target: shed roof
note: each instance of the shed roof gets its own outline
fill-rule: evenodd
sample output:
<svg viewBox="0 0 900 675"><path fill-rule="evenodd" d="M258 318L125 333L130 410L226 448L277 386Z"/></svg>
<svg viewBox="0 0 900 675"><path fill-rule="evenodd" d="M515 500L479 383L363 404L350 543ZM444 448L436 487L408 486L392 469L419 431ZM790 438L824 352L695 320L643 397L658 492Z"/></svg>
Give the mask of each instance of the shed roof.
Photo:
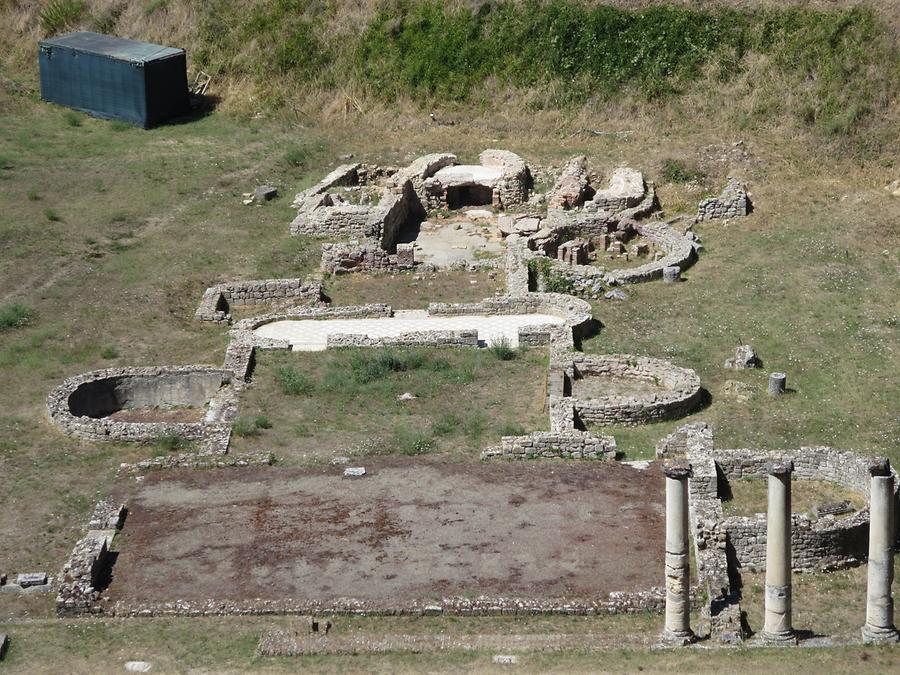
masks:
<svg viewBox="0 0 900 675"><path fill-rule="evenodd" d="M184 53L182 49L131 40L119 37L89 32L80 31L47 39L40 42L41 46L58 46L88 53L104 55L114 59L132 62L147 62L165 58Z"/></svg>

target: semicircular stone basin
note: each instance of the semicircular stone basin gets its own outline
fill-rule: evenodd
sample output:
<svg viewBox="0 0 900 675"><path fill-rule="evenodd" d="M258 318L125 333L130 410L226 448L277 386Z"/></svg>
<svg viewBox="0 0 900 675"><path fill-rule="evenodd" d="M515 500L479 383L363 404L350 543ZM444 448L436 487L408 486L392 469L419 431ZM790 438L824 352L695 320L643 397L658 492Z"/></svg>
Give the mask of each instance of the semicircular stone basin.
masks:
<svg viewBox="0 0 900 675"><path fill-rule="evenodd" d="M86 382L78 386L68 397L69 410L73 416L80 417L103 418L127 411L146 410L203 409L222 384L221 372L173 372L150 375L119 375Z"/></svg>
<svg viewBox="0 0 900 675"><path fill-rule="evenodd" d="M485 345L504 340L512 347L519 346L519 329L527 327L564 325L565 321L562 317L540 313L492 315L430 315L426 310L397 310L392 317L345 319L296 319L276 320L254 328L254 333L261 337L287 341L293 351L321 351L328 348L329 337L339 335L361 335L374 340L396 338L410 334L422 334L438 331L477 331L479 343Z"/></svg>
<svg viewBox="0 0 900 675"><path fill-rule="evenodd" d="M230 374L220 368L208 366L171 366L173 367L119 368L90 372L68 379L49 395L48 410L52 419L71 435L94 440L112 440L141 441L154 439L164 432L178 433L193 438L202 437L206 424L218 421L218 406L210 405L229 384Z"/></svg>

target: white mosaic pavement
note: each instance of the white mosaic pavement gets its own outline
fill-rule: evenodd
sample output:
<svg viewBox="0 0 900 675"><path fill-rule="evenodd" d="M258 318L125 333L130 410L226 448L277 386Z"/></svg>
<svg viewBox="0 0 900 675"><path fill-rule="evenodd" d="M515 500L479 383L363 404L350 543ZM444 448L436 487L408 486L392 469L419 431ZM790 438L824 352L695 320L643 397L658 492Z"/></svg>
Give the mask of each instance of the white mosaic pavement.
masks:
<svg viewBox="0 0 900 675"><path fill-rule="evenodd" d="M373 338L392 337L411 332L442 330L477 330L479 341L487 345L505 338L511 346L518 347L518 329L525 326L562 325L565 319L547 314L532 314L489 316L481 315L451 316L429 316L425 310L397 310L392 318L311 320L285 320L272 322L259 327L254 332L262 337L289 341L293 351L321 351L326 349L328 336L335 334L363 334Z"/></svg>

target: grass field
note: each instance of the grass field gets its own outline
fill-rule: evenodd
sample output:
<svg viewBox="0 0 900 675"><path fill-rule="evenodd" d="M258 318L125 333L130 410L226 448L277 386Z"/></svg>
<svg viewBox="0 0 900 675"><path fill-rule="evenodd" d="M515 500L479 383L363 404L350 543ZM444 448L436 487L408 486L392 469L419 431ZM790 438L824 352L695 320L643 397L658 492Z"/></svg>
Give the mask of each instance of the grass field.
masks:
<svg viewBox="0 0 900 675"><path fill-rule="evenodd" d="M223 112L146 132L77 115L41 103L4 82L0 94L0 334L0 538L5 543L0 572L42 569L58 573L96 500L108 492L119 463L152 456L161 448L84 444L62 435L46 418L45 397L64 377L109 366L221 362L228 339L224 330L195 323L192 314L206 286L228 279L304 275L318 264L317 244L287 236L291 198L350 152L359 160L399 165L426 151L450 150L469 159L486 147L506 147L539 164L560 166L572 154L586 154L600 171L627 163L655 181L666 215L692 211L701 197L718 192L730 172L749 182L756 210L749 219L697 226L706 250L681 285L646 284L627 288L629 301L594 303L604 329L583 345L587 352L627 352L667 358L698 371L712 403L694 416L712 424L719 447L787 448L802 445L834 445L900 460L900 201L883 189L900 171L891 153L838 155L809 130L775 122L763 126L697 94L665 105L624 100L594 109L522 111L518 101L498 101L495 107L450 107L455 127L434 126L422 111L406 107L315 119L297 111L254 118ZM161 671L323 670L418 671L424 657L406 654L263 661L252 654L263 628L290 619L230 618L110 621L54 620L51 599L2 595L0 599L0 630L14 636L7 667L14 672L56 672L63 658L70 673L120 671L124 660L146 657ZM603 652L528 653L521 659L521 670L786 671L884 672L897 666L896 651L842 647L832 650L657 653L625 649ZM331 399L344 407L335 414L279 393L273 372L280 365L308 363L316 392L334 355L266 354L240 414L252 421L264 414L272 427L236 440L236 447L269 450L299 463L304 447L337 426L354 423L358 401ZM543 355L536 351L511 362L492 361L487 354L455 354L450 369L477 369L459 421L482 413L487 420L479 442L460 432L435 436L435 451L469 457L507 423L531 429L546 422L533 397L545 373ZM603 646L643 647L661 626L658 615L577 619L352 619L347 624L376 635L387 632L594 631L615 638ZM477 299L491 295L503 279L467 274L326 279L326 289L335 305L381 300L402 307L424 307L428 301ZM363 406L363 420L377 421L386 438L407 413L388 398L412 388L425 393L415 403L431 429L454 383L430 372L390 376L376 390L384 407ZM815 631L848 630L861 621L861 571L815 578L808 592L850 608L843 617L807 620ZM682 421L631 429L610 428L629 458L651 456L654 443ZM430 671L489 669L490 654L452 652L427 656ZM727 371L721 366L739 340L754 344L766 365L762 371ZM241 206L240 195L262 181L279 186L281 197L261 206ZM698 182L667 182L662 167L672 157L704 173ZM764 395L766 373L787 371L790 394L777 400ZM745 404L723 394L727 379L747 383L755 393ZM309 415L326 423L304 437L295 432ZM511 405L490 391L502 387ZM584 129L629 133L596 135Z"/></svg>

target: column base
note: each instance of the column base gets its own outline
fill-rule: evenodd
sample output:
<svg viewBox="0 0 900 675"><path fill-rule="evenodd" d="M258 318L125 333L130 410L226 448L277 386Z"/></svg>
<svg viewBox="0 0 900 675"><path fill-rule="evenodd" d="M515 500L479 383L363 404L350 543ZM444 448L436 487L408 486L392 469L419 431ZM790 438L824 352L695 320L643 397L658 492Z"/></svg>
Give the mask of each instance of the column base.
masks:
<svg viewBox="0 0 900 675"><path fill-rule="evenodd" d="M900 641L900 634L893 626L888 628L873 626L866 624L861 628L862 639L865 644L871 644L891 642L896 642Z"/></svg>
<svg viewBox="0 0 900 675"><path fill-rule="evenodd" d="M672 631L664 629L660 636L661 643L666 646L685 646L694 642L696 638L694 634L691 630L681 631Z"/></svg>
<svg viewBox="0 0 900 675"><path fill-rule="evenodd" d="M758 634L758 638L759 642L767 646L794 646L798 644L798 639L796 633L792 630L775 633L772 633L763 631Z"/></svg>

